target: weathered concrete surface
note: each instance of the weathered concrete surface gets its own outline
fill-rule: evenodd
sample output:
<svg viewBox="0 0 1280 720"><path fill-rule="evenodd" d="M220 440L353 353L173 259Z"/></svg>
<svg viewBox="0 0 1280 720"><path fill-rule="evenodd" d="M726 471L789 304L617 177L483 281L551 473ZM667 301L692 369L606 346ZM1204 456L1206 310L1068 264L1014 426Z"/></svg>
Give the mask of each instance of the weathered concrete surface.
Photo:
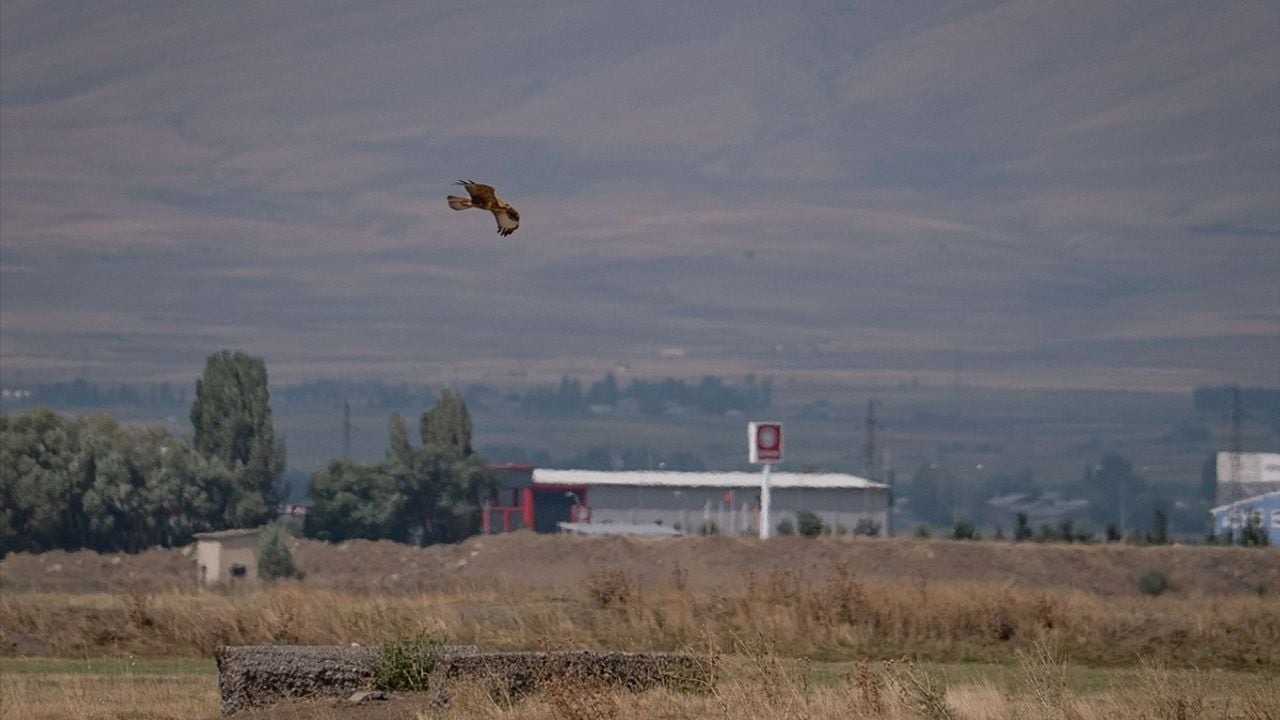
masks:
<svg viewBox="0 0 1280 720"><path fill-rule="evenodd" d="M563 651L559 652L489 652L443 658L437 667L432 684L438 702L448 702L448 685L461 681L480 682L493 697L514 700L535 691L550 680L565 679L574 682L597 683L636 692L658 687L686 690L707 690L712 683L712 667L705 658L672 653L646 652Z"/></svg>
<svg viewBox="0 0 1280 720"><path fill-rule="evenodd" d="M706 659L681 654L580 651L480 653L474 646L445 646L427 685L435 704L447 704L451 686L459 682L479 682L497 698L518 699L554 679L605 684L637 692L660 686L686 690L700 690L711 687L713 668ZM244 709L269 705L292 699L322 696L350 696L357 691L371 689L379 648L354 646L244 646L220 648L217 655L222 714L227 715Z"/></svg>
<svg viewBox="0 0 1280 720"><path fill-rule="evenodd" d="M227 715L247 708L273 704L292 698L323 696L349 696L356 691L370 689L372 685L374 664L379 652L379 647L361 646L261 646L220 647L215 656L219 674L219 688L222 714ZM445 646L442 658L476 651L475 646Z"/></svg>

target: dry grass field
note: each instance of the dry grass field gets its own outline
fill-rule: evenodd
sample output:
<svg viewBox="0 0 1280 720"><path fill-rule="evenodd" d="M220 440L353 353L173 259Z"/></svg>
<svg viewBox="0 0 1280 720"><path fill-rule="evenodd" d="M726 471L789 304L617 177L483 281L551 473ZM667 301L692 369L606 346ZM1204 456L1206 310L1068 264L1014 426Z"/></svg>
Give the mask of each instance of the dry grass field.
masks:
<svg viewBox="0 0 1280 720"><path fill-rule="evenodd" d="M1042 646L1021 654L1014 663L1000 665L915 663L911 661L820 663L781 657L760 646L743 645L736 654L719 657L720 678L706 693L681 693L660 689L632 695L573 680L552 685L542 692L516 701L491 695L479 686L461 686L448 709L431 708L425 696L400 692L389 701L352 707L335 700L319 700L239 713L241 720L430 720L450 718L465 720L615 720L720 718L958 720L1146 718L1151 720L1268 719L1280 717L1280 695L1272 677L1257 672L1175 670L1153 663L1102 671L1070 665ZM9 720L208 719L218 717L216 677L211 661L199 667L162 661L60 661L7 659L0 662L0 716Z"/></svg>
<svg viewBox="0 0 1280 720"><path fill-rule="evenodd" d="M727 538L664 540L517 535L474 539L456 546L421 549L387 543L353 542L335 546L297 540L293 550L305 579L218 592L198 590L191 581L192 560L179 549L113 557L80 552L9 556L0 562L0 645L4 718L71 717L213 717L217 702L211 671L189 664L227 643L375 643L420 635L497 650L590 648L680 650L717 656L724 669L712 692L697 696L654 691L632 698L594 687L556 687L512 706L475 689L462 692L447 718L808 717L969 718L1021 717L1280 718L1280 551L1273 549L1048 545L836 538L759 541ZM260 715L272 718L367 717L328 701ZM410 696L366 710L376 717L444 717ZM1155 598L1138 592L1137 577L1152 568L1170 577L1170 590Z"/></svg>

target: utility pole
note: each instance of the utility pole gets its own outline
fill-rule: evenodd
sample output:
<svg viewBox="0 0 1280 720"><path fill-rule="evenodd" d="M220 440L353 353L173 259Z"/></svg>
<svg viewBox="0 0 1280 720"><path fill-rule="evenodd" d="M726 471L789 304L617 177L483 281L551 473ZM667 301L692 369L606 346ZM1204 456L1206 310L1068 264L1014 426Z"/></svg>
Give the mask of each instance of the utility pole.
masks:
<svg viewBox="0 0 1280 720"><path fill-rule="evenodd" d="M864 470L868 479L878 482L878 458L876 444L876 434L878 423L876 416L876 407L881 403L877 398L871 398L868 402L865 423L864 452Z"/></svg>
<svg viewBox="0 0 1280 720"><path fill-rule="evenodd" d="M1242 419L1243 413L1239 389L1239 385L1233 385L1231 389L1230 432L1230 452L1229 459L1230 475L1228 489L1228 502L1234 502L1242 499L1243 495L1240 485L1240 469L1242 458Z"/></svg>
<svg viewBox="0 0 1280 720"><path fill-rule="evenodd" d="M343 406L343 421L342 425L343 437L343 455L344 459L350 459L351 453L351 445L352 427L351 414L349 402L344 401Z"/></svg>

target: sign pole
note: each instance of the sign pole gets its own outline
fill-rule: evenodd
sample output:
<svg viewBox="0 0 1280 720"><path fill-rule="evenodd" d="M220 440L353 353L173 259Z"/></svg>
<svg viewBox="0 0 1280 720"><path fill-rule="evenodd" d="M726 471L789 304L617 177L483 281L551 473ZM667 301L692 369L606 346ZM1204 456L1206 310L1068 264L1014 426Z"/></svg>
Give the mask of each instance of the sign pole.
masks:
<svg viewBox="0 0 1280 720"><path fill-rule="evenodd" d="M770 476L772 463L783 461L782 426L781 422L749 422L748 427L748 461L753 464L763 464L763 473L761 482L759 536L763 540L770 538L770 511L771 507L770 488Z"/></svg>
<svg viewBox="0 0 1280 720"><path fill-rule="evenodd" d="M770 481L771 463L765 463L763 466L763 472L761 490L761 512L759 534L760 539L765 540L769 539L770 535L770 509L771 505L770 492Z"/></svg>

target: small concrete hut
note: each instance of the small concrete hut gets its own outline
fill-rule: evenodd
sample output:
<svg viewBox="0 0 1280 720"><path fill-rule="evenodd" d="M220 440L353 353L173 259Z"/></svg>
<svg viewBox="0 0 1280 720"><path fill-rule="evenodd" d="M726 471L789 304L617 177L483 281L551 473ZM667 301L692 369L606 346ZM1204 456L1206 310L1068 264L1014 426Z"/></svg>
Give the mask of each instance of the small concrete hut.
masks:
<svg viewBox="0 0 1280 720"><path fill-rule="evenodd" d="M231 529L195 534L198 577L201 584L208 587L243 582L256 582L258 578L257 554L259 529Z"/></svg>

